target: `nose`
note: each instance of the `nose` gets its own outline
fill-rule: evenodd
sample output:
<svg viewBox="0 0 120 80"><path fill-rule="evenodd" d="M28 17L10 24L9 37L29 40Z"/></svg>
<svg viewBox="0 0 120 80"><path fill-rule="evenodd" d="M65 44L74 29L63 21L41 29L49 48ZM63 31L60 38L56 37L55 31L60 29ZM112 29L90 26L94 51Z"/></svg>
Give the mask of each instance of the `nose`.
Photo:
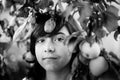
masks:
<svg viewBox="0 0 120 80"><path fill-rule="evenodd" d="M45 50L45 52L48 52L52 53L56 50L53 48L47 48L49 49Z"/></svg>
<svg viewBox="0 0 120 80"><path fill-rule="evenodd" d="M45 52L51 53L55 52L54 42L53 44L52 40L49 39L46 44Z"/></svg>

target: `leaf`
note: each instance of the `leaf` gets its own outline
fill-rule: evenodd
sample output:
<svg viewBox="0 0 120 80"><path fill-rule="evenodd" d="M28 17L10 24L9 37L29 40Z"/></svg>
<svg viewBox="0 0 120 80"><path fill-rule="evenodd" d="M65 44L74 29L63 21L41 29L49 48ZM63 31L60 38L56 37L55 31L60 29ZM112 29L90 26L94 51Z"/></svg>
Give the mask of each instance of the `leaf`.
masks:
<svg viewBox="0 0 120 80"><path fill-rule="evenodd" d="M26 22L16 30L13 36L13 41L18 41L22 38L20 37L24 37L23 36L25 33L24 32L26 28L27 24L27 19Z"/></svg>
<svg viewBox="0 0 120 80"><path fill-rule="evenodd" d="M97 29L95 32L96 35L98 39L99 39L103 38L106 34L106 30L105 32L101 27L101 29Z"/></svg>
<svg viewBox="0 0 120 80"><path fill-rule="evenodd" d="M69 3L71 0L60 0L63 2Z"/></svg>
<svg viewBox="0 0 120 80"><path fill-rule="evenodd" d="M21 7L18 12L17 17L28 17L28 16L30 9L27 7Z"/></svg>
<svg viewBox="0 0 120 80"><path fill-rule="evenodd" d="M109 65L109 69L112 70L114 74L115 74L117 79L116 80L120 80L120 76L119 75L120 75L119 71L116 69L115 65L114 66L112 62L111 59L110 59L111 57L110 56L111 55L113 58L118 59L118 57L114 53L111 52L111 53L108 54L104 48L101 53L101 56L103 56L107 61ZM109 55L109 54L111 54Z"/></svg>
<svg viewBox="0 0 120 80"><path fill-rule="evenodd" d="M21 4L23 4L28 0L13 0L15 3L23 5Z"/></svg>
<svg viewBox="0 0 120 80"><path fill-rule="evenodd" d="M116 0L117 3L120 4L120 0Z"/></svg>
<svg viewBox="0 0 120 80"><path fill-rule="evenodd" d="M26 21L15 32L13 36L13 41L20 41L20 40L23 40L26 35L26 34L28 31L27 31L27 26L29 29L31 29L32 32L32 29L31 28L33 27L31 26L32 24L31 24L33 22L34 23L34 18L32 13L29 13L29 16L26 18ZM32 33L30 32L29 34ZM33 21L31 22L31 21ZM21 39L21 38L23 38Z"/></svg>
<svg viewBox="0 0 120 80"><path fill-rule="evenodd" d="M58 5L61 11L62 11L63 13L64 9L61 3L61 0L59 0L58 3Z"/></svg>
<svg viewBox="0 0 120 80"><path fill-rule="evenodd" d="M63 13L62 15L65 17L66 21L68 21L68 18L73 9L73 4L69 4L66 9Z"/></svg>
<svg viewBox="0 0 120 80"><path fill-rule="evenodd" d="M116 7L112 5L110 5L107 9L107 11L114 14L114 16L119 17L118 15L119 9Z"/></svg>
<svg viewBox="0 0 120 80"><path fill-rule="evenodd" d="M118 22L117 18L116 18L110 14L106 12L105 15L106 16L106 20L104 24L103 24L107 29L110 33L111 32L115 30L116 30L116 29L118 26L117 20Z"/></svg>
<svg viewBox="0 0 120 80"><path fill-rule="evenodd" d="M4 9L8 9L12 6L12 2L9 0L2 0L1 3L2 4Z"/></svg>
<svg viewBox="0 0 120 80"><path fill-rule="evenodd" d="M81 31L80 27L72 16L69 16L68 21L70 25L71 23L72 27L74 27L74 29Z"/></svg>
<svg viewBox="0 0 120 80"><path fill-rule="evenodd" d="M0 14L3 10L3 6L0 2Z"/></svg>
<svg viewBox="0 0 120 80"><path fill-rule="evenodd" d="M120 0L106 0L109 2L114 2L118 4L120 4Z"/></svg>
<svg viewBox="0 0 120 80"><path fill-rule="evenodd" d="M117 42L117 38L120 33L120 27L118 27L114 34L114 38Z"/></svg>
<svg viewBox="0 0 120 80"><path fill-rule="evenodd" d="M51 4L53 7L53 3L54 4L52 0L38 0L36 1L35 2L34 7L37 8L43 9L48 8Z"/></svg>
<svg viewBox="0 0 120 80"><path fill-rule="evenodd" d="M108 10L103 13L104 15L104 20L105 18L103 26L104 25L107 29L109 32L115 31L119 25L118 26L118 22L117 24L119 18L120 18L118 15L118 11L120 11L115 7L111 5L112 6L110 6L106 9Z"/></svg>
<svg viewBox="0 0 120 80"><path fill-rule="evenodd" d="M79 8L80 18L78 20L83 28L84 30L87 26L88 20L87 18L91 16L92 12L92 9L90 4L86 2L84 2L82 7Z"/></svg>
<svg viewBox="0 0 120 80"><path fill-rule="evenodd" d="M117 65L120 66L120 61L119 57L115 54L111 52L108 54L111 56L111 60L112 58L115 59L117 61Z"/></svg>

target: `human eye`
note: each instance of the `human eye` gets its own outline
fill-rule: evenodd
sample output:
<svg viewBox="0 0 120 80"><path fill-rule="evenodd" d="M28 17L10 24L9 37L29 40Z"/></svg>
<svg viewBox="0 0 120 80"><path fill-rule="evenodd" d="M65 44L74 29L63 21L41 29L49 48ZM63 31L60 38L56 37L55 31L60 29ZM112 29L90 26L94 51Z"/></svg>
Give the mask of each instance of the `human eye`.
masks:
<svg viewBox="0 0 120 80"><path fill-rule="evenodd" d="M45 42L45 38L39 38L37 41L37 43L44 43Z"/></svg>
<svg viewBox="0 0 120 80"><path fill-rule="evenodd" d="M56 36L54 41L57 42L62 42L66 39L65 38L63 35L60 35Z"/></svg>

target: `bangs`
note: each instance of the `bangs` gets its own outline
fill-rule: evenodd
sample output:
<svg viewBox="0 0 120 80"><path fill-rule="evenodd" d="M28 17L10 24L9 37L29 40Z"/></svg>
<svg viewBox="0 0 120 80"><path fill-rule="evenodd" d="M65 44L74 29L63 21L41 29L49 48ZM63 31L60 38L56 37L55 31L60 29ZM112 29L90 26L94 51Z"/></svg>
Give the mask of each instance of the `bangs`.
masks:
<svg viewBox="0 0 120 80"><path fill-rule="evenodd" d="M60 31L63 26L65 26L68 30L71 35L73 32L80 30L77 28L74 27L76 26L70 25L72 24L64 20L66 19L64 17L57 14L56 14L53 16L52 16L48 13L42 13L44 14L37 13L36 16L37 14L36 19L36 25L34 30L31 36L36 40L37 38L45 36L50 36L54 35ZM50 33L45 32L44 30L45 22L51 18L52 17L53 17L55 21L56 25L54 30Z"/></svg>
<svg viewBox="0 0 120 80"><path fill-rule="evenodd" d="M46 13L47 14L43 13L45 14L37 14L36 23L37 23L34 30L32 34L32 37L33 35L35 39L36 38L48 35L49 36L51 36L57 33L63 26L65 21L64 22L64 18L56 14L53 18L55 19L55 21L56 25L54 30L50 33L45 32L44 30L45 22L51 18L51 15Z"/></svg>
<svg viewBox="0 0 120 80"><path fill-rule="evenodd" d="M30 50L33 55L35 55L35 48L36 40L41 37L45 36L49 36L49 37L54 35L58 33L64 25L68 30L68 31L71 35L73 32L80 30L74 26L70 23L64 20L66 19L64 17L57 14L54 15L54 17L56 25L54 29L51 33L46 33L44 30L44 28L45 22L51 18L51 15L47 13L42 13L44 14L37 13L39 14L35 14L37 15L36 18L36 22L34 30L32 33L30 38L31 42L30 46Z"/></svg>

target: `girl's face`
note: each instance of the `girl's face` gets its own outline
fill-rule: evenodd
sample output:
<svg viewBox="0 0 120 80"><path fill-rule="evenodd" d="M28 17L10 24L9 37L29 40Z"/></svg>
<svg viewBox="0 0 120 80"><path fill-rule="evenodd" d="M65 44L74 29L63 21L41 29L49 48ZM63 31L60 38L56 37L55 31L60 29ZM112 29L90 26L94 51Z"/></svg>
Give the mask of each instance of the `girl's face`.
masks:
<svg viewBox="0 0 120 80"><path fill-rule="evenodd" d="M69 62L71 58L72 53L70 53L68 48L67 45L64 44L64 42L67 37L68 36L70 35L66 27L64 27L58 32L59 33L51 37L42 37L38 38L35 46L35 52L38 63L47 71L52 71L59 70L66 66L67 66L67 65Z"/></svg>

